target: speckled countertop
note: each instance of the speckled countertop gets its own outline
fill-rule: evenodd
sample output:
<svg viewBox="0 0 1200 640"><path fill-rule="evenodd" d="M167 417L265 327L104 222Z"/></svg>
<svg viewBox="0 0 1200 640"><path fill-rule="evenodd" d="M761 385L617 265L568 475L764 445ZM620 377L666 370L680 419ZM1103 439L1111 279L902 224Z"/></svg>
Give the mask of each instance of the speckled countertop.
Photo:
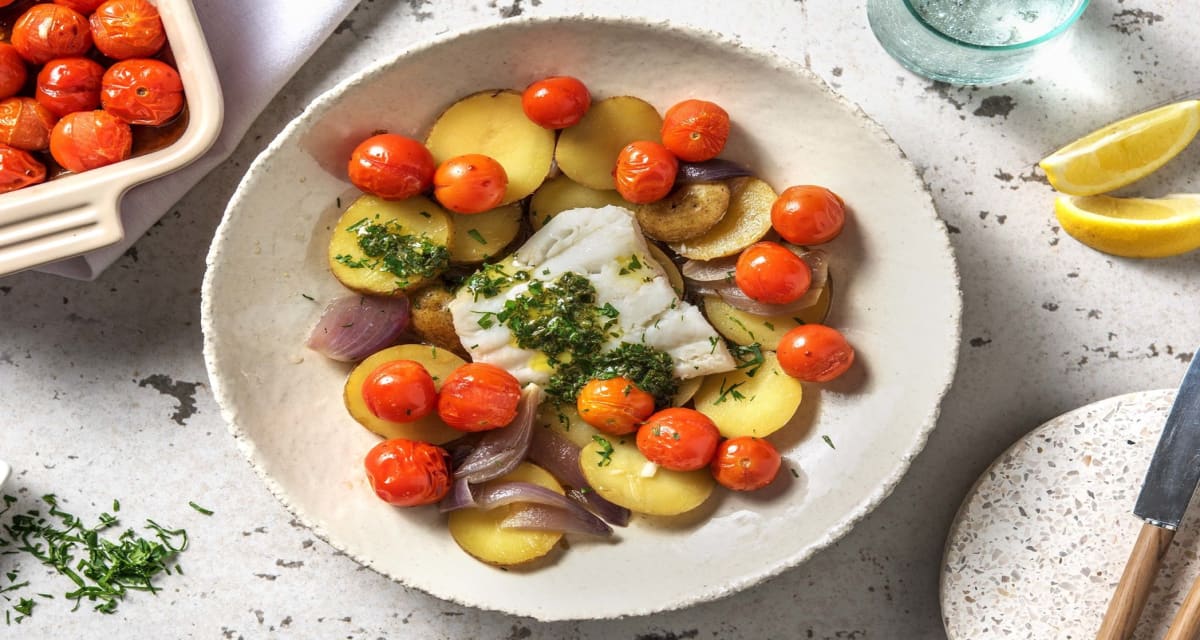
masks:
<svg viewBox="0 0 1200 640"><path fill-rule="evenodd" d="M1198 88L1200 26L1194 6L1178 0L1095 0L1083 16L1071 54L1035 79L989 88L954 88L906 73L878 48L867 28L864 3L833 0L782 1L506 0L365 0L267 109L230 160L185 197L144 239L95 283L79 283L30 272L0 279L0 455L17 469L8 488L26 502L51 491L78 514L93 516L119 497L127 523L150 517L189 529L194 545L182 559L186 574L166 579L158 598L136 593L112 616L74 612L60 599L44 602L22 625L0 626L0 638L134 637L523 638L943 638L937 584L943 542L956 509L978 474L1017 437L1059 413L1109 395L1176 385L1200 337L1200 253L1148 263L1114 259L1086 249L1058 231L1051 210L1051 190L1031 167L1045 152L1101 124ZM226 202L250 161L312 98L353 71L445 29L527 15L575 13L646 15L717 30L801 61L887 128L929 183L958 255L964 291L964 335L958 375L928 446L894 494L845 538L803 566L728 599L668 614L616 621L545 624L459 607L398 586L342 557L291 519L237 452L209 392L200 351L199 290L206 247ZM1147 195L1200 190L1200 144L1136 188ZM63 589L34 566L24 567L41 591ZM186 506L190 499L217 512L207 518ZM0 555L0 570L9 570L16 556Z"/></svg>

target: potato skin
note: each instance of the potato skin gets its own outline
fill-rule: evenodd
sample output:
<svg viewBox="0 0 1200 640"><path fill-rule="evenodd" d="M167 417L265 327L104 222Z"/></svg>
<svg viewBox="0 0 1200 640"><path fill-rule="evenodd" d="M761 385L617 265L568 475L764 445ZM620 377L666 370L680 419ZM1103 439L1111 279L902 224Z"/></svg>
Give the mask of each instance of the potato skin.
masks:
<svg viewBox="0 0 1200 640"><path fill-rule="evenodd" d="M728 183L731 193L728 212L716 225L699 236L671 244L671 248L679 255L696 260L710 260L735 254L763 238L771 229L770 209L778 196L769 185L758 178L744 177L732 179Z"/></svg>
<svg viewBox="0 0 1200 640"><path fill-rule="evenodd" d="M724 183L696 183L681 186L662 200L637 206L635 214L643 232L651 238L665 242L679 242L700 236L716 225L725 215L729 207L731 191Z"/></svg>
<svg viewBox="0 0 1200 640"><path fill-rule="evenodd" d="M421 290L412 297L412 307L411 330L420 340L450 351L466 359L470 359L469 353L462 344L453 324L453 319L448 307L455 295L442 285L432 285Z"/></svg>

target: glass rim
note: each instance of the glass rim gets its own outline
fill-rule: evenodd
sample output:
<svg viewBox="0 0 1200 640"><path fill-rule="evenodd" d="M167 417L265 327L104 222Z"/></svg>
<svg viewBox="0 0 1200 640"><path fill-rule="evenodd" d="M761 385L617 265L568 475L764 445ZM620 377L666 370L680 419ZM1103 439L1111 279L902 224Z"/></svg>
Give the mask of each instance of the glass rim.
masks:
<svg viewBox="0 0 1200 640"><path fill-rule="evenodd" d="M996 45L983 45L962 40L951 36L941 31L929 23L913 6L911 0L902 0L904 6L923 28L937 37L954 44L978 50L998 52L1020 50L1036 46L1059 36L1076 22L1089 5L1090 0L1078 0L1076 7L1058 26L1034 39L1014 44Z"/></svg>

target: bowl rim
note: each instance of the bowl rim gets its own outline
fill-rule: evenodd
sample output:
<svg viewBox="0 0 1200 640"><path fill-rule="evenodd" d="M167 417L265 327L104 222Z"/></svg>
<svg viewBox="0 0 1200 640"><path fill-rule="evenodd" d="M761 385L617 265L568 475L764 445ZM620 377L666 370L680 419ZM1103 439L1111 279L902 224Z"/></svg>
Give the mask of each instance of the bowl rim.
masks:
<svg viewBox="0 0 1200 640"><path fill-rule="evenodd" d="M280 131L270 144L254 159L229 202L206 257L206 269L201 288L201 327L203 335L203 355L213 395L235 444L276 499L314 535L363 566L402 585L455 604L546 621L612 619L653 614L718 600L763 582L811 559L816 553L838 541L892 493L926 443L937 423L943 401L956 375L962 332L962 294L959 268L947 228L937 211L929 186L894 139L858 105L839 94L809 68L764 48L748 47L739 38L700 27L635 16L614 16L585 15L523 16L452 30L434 35L388 57L372 63L322 93ZM780 562L763 566L728 584L704 587L687 598L643 608L584 618L515 610L464 601L452 593L436 593L377 567L371 559L356 555L332 537L294 502L286 490L266 472L256 445L239 425L223 381L216 376L221 364L213 334L213 284L224 238L229 232L230 220L257 183L267 161L289 141L357 85L369 82L411 55L445 45L458 39L498 29L519 30L569 22L652 31L669 31L679 36L733 49L764 64L803 77L857 118L865 131L886 143L920 186L933 217L925 222L932 225L945 249L954 291L948 322L953 330L945 352L937 355L946 366L931 407L907 449L899 453L893 472L821 537Z"/></svg>

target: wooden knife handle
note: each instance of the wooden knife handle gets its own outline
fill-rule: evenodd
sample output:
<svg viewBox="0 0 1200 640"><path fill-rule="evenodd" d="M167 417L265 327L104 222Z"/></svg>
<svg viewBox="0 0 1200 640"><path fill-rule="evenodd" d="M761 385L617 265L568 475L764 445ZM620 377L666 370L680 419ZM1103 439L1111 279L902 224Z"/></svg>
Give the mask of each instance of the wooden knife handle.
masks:
<svg viewBox="0 0 1200 640"><path fill-rule="evenodd" d="M1200 577L1193 584L1175 617L1166 635L1164 640L1195 640L1200 639Z"/></svg>
<svg viewBox="0 0 1200 640"><path fill-rule="evenodd" d="M1157 575L1162 558L1168 550L1175 531L1144 523L1109 605L1097 635L1097 640L1127 640L1132 635Z"/></svg>

